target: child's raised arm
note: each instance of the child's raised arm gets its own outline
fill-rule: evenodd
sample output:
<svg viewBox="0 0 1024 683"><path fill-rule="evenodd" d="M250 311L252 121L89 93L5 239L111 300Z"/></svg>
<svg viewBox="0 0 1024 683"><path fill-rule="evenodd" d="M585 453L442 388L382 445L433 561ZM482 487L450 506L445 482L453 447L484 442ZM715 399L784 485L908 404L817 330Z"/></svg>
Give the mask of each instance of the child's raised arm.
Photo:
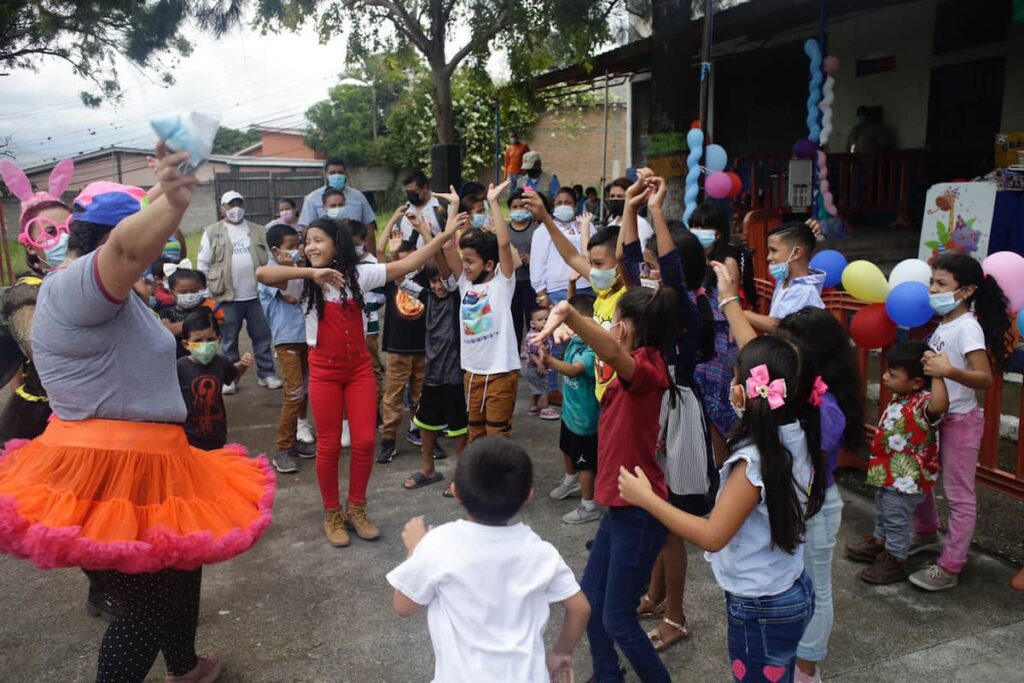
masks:
<svg viewBox="0 0 1024 683"><path fill-rule="evenodd" d="M288 280L297 279L311 280L321 287L332 285L340 289L345 286L344 276L339 272L331 268L295 267L276 265L264 265L256 269L256 277L259 282L268 286L279 287L287 284Z"/></svg>
<svg viewBox="0 0 1024 683"><path fill-rule="evenodd" d="M631 354L614 338L612 334L591 318L579 314L566 300L554 307L549 315L548 321L539 338L544 339L563 323L573 330L589 345L596 355L611 366L622 381L630 382L635 374L636 364Z"/></svg>
<svg viewBox="0 0 1024 683"><path fill-rule="evenodd" d="M949 409L949 399L947 386L942 376L935 375L931 375L931 396L927 412L930 417L937 418L942 416ZM923 361L925 365L925 373L930 374L927 369L929 359L935 356L942 355L944 360L948 363L948 358L943 354L936 354L931 351L927 351L924 356ZM933 369L937 365L932 362Z"/></svg>
<svg viewBox="0 0 1024 683"><path fill-rule="evenodd" d="M454 236L457 228L458 223L449 220L444 231L431 239L422 247L414 251L408 256L398 261L394 261L387 264L387 281L394 281L420 268L437 254L445 243Z"/></svg>
<svg viewBox="0 0 1024 683"><path fill-rule="evenodd" d="M451 225L453 221L458 221L456 232L464 227L468 222L468 214L457 212L460 200L454 186L449 186L449 193L433 193L434 197L444 199L448 202L449 206L446 228ZM463 266L460 254L454 239L444 244L443 253L449 269L452 275L462 273Z"/></svg>
<svg viewBox="0 0 1024 683"><path fill-rule="evenodd" d="M510 184L512 179L507 179L497 186L490 184L487 195L495 233L497 237L499 253L499 263L502 274L507 278L512 278L516 269L516 265L512 250L507 224L502 214L500 205L498 201L501 195Z"/></svg>
<svg viewBox="0 0 1024 683"><path fill-rule="evenodd" d="M738 292L738 284L727 267L719 261L713 261L709 263L715 271L719 296L719 309L725 316L737 345L741 349L758 335L740 305L740 298Z"/></svg>
<svg viewBox="0 0 1024 683"><path fill-rule="evenodd" d="M572 654L585 632L592 608L581 590L571 597L561 602L566 611L561 631L547 659L547 665L552 681L571 680L567 677L572 673L573 658Z"/></svg>
<svg viewBox="0 0 1024 683"><path fill-rule="evenodd" d="M924 369L926 375L950 380L976 390L988 390L992 385L993 381L990 361L987 351L983 349L977 349L966 354L966 368L962 369L953 366L945 354L926 353L924 359Z"/></svg>

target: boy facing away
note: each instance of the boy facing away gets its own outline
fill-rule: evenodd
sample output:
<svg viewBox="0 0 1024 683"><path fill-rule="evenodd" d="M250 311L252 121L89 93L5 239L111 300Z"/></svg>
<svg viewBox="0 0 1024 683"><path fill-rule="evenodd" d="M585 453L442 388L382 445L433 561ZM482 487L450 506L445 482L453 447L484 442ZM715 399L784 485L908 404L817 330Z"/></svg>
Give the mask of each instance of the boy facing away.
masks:
<svg viewBox="0 0 1024 683"><path fill-rule="evenodd" d="M808 306L824 308L821 293L826 273L810 267L810 261L816 246L816 238L813 228L806 223L790 222L779 226L769 236L767 241L769 270L776 283L768 316L748 311L744 312L753 327L761 332L773 332L781 319Z"/></svg>
<svg viewBox="0 0 1024 683"><path fill-rule="evenodd" d="M428 627L435 655L434 683L477 681L520 683L569 679L572 669L572 654L586 628L591 609L574 576L556 549L521 522L508 524L532 495L532 462L521 446L506 439L484 438L467 447L456 468L452 491L464 507L467 518L427 529L422 516L410 519L401 535L410 556L386 577L395 590L392 602L397 615L408 618L426 606ZM544 633L552 602L559 602L567 609L563 625L550 655L545 656Z"/></svg>

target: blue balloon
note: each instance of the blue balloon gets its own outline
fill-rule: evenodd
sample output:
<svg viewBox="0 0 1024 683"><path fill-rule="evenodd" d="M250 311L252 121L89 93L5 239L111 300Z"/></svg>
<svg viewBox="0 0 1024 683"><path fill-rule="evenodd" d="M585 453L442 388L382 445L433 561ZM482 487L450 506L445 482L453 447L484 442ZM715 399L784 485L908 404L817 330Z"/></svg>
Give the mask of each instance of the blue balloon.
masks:
<svg viewBox="0 0 1024 683"><path fill-rule="evenodd" d="M916 281L908 281L898 285L890 291L885 303L887 314L893 322L902 327L912 328L926 324L935 315L930 305L928 286Z"/></svg>
<svg viewBox="0 0 1024 683"><path fill-rule="evenodd" d="M1017 325L1020 332L1022 338L1024 338L1024 309L1023 309L1017 313Z"/></svg>
<svg viewBox="0 0 1024 683"><path fill-rule="evenodd" d="M842 274L848 264L847 260L840 252L833 250L826 250L816 253L810 263L811 268L823 271L827 274L824 281L824 287L835 287L841 282Z"/></svg>
<svg viewBox="0 0 1024 683"><path fill-rule="evenodd" d="M727 167L728 159L726 151L722 146L715 144L707 145L705 152L705 166L709 175L712 173L724 171Z"/></svg>
<svg viewBox="0 0 1024 683"><path fill-rule="evenodd" d="M683 223L689 228L689 219L697 207L697 199L699 195L700 162L703 152L704 135L702 129L691 129L687 134L687 142L689 149L687 160L688 172L686 176L684 201L685 207L683 218Z"/></svg>

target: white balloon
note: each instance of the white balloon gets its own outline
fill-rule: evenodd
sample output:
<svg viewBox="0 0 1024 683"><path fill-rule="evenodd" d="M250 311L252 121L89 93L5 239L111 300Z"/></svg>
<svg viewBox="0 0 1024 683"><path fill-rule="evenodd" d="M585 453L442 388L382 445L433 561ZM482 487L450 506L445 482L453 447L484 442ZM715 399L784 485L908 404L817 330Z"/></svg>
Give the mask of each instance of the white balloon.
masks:
<svg viewBox="0 0 1024 683"><path fill-rule="evenodd" d="M932 272L931 267L924 261L917 259L907 259L902 261L894 267L889 276L888 281L891 289L897 287L896 286L905 282L919 282L927 286L929 285Z"/></svg>

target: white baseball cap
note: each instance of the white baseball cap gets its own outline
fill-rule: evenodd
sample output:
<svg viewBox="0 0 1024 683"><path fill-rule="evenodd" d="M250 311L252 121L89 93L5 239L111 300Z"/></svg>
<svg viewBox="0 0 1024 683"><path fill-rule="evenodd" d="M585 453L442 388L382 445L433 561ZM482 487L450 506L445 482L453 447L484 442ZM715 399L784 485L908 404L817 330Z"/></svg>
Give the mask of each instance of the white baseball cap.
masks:
<svg viewBox="0 0 1024 683"><path fill-rule="evenodd" d="M221 199L220 204L226 206L232 201L236 200L240 200L244 201L244 198L242 194L236 191L232 190L227 192L222 195Z"/></svg>

